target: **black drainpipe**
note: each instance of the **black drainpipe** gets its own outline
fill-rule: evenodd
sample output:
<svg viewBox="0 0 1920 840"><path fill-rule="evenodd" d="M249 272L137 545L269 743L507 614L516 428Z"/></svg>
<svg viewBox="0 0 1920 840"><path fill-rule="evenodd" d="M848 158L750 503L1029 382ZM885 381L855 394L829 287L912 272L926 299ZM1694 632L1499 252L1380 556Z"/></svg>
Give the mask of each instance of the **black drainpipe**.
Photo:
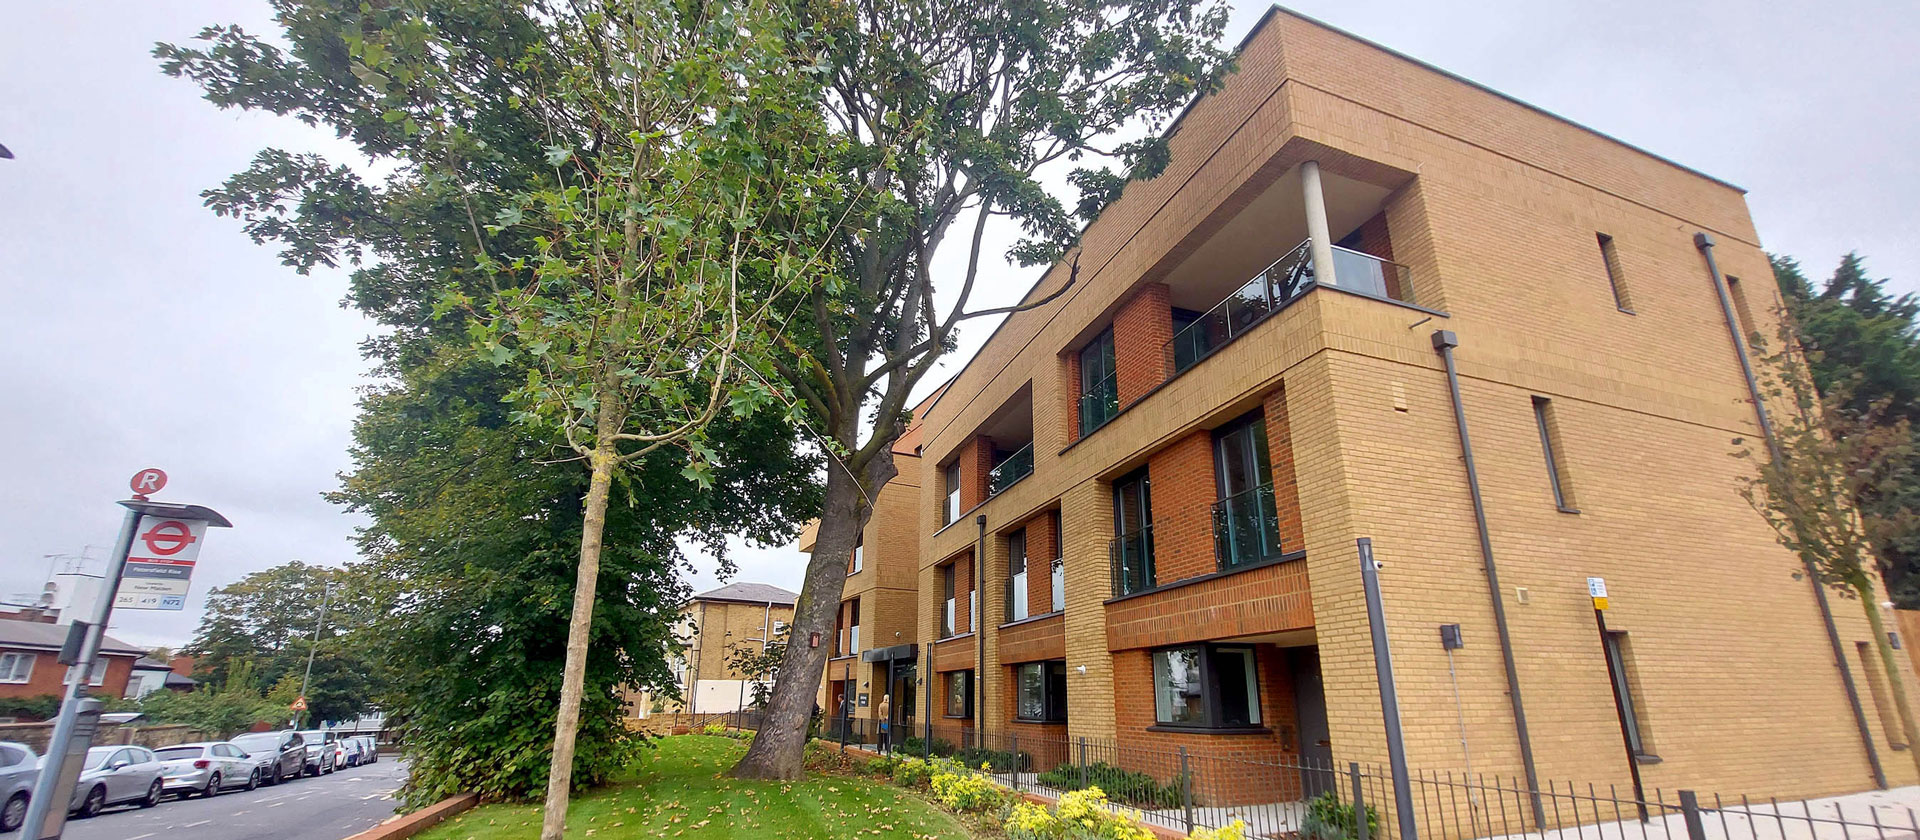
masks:
<svg viewBox="0 0 1920 840"><path fill-rule="evenodd" d="M1462 448L1467 481L1475 516L1485 575L1489 590L1507 683L1535 826L1542 829L1546 824L1531 742L1504 604L1503 590L1500 584L1464 408L1452 349L1460 342L1451 330L1437 330L1432 335L1432 343L1443 359L1448 382L1456 425Z"/></svg>
<svg viewBox="0 0 1920 840"><path fill-rule="evenodd" d="M1713 253L1714 239L1706 232L1696 232L1693 242L1704 258L1754 407L1761 433L1775 462L1783 462L1787 459L1776 438L1726 289L1726 285ZM1877 788L1886 789L1888 785L1862 706L1856 684L1846 660L1843 644L1836 627L1828 597L1811 563L1803 560L1806 576L1812 588L1856 724L1864 746Z"/></svg>
<svg viewBox="0 0 1920 840"><path fill-rule="evenodd" d="M985 657L986 635L982 626L986 621L986 610L984 598L986 530L987 518L983 513L975 516L978 533L975 560L976 584L972 599L973 615L970 627L976 635L977 653L974 681L977 699L975 711L976 733L976 746L985 750L987 710L985 694Z"/></svg>

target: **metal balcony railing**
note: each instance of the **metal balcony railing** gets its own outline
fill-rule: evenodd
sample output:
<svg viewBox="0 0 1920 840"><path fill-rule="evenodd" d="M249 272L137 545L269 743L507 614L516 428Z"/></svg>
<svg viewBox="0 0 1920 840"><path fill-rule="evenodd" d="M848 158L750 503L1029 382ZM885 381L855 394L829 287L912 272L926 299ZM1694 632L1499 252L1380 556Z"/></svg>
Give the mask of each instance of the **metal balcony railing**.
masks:
<svg viewBox="0 0 1920 840"><path fill-rule="evenodd" d="M1112 593L1116 597L1154 589L1156 585L1153 551L1152 524L1116 537L1110 542L1110 557L1112 581Z"/></svg>
<svg viewBox="0 0 1920 840"><path fill-rule="evenodd" d="M1271 482L1265 483L1217 501L1212 507L1217 566L1222 571L1278 557L1283 553L1279 531L1279 519Z"/></svg>
<svg viewBox="0 0 1920 840"><path fill-rule="evenodd" d="M1221 346L1277 312L1315 285L1310 239L1299 244L1198 317L1181 327L1162 349L1167 379L1187 369ZM1354 250L1333 246L1333 265L1338 287L1361 294L1412 303L1410 275L1405 266Z"/></svg>
<svg viewBox="0 0 1920 840"><path fill-rule="evenodd" d="M1118 396L1117 371L1098 382L1089 390L1080 394L1078 415L1080 436L1084 437L1118 414L1120 409Z"/></svg>
<svg viewBox="0 0 1920 840"><path fill-rule="evenodd" d="M989 471L989 496L997 495L1018 481L1032 474L1034 468L1033 447L1031 441L1007 457Z"/></svg>

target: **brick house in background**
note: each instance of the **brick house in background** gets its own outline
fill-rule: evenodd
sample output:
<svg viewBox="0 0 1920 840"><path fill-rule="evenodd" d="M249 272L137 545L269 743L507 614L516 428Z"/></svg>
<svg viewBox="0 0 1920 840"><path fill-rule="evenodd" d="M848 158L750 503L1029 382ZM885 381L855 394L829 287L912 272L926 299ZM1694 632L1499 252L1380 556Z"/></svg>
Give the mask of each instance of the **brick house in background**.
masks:
<svg viewBox="0 0 1920 840"><path fill-rule="evenodd" d="M1043 765L1050 742L1268 759L1385 762L1385 746L1356 541L1369 537L1377 555L1410 764L1417 769L1572 781L1627 791L1635 767L1649 789L1697 788L1796 798L1871 788L1869 742L1893 785L1917 781L1902 753L1919 734L1898 731L1857 606L1832 605L1845 665L1838 667L1813 590L1736 489L1743 466L1728 443L1759 428L1740 362L1747 334L1773 335L1771 274L1740 189L1348 34L1275 7L1240 46L1236 74L1179 118L1164 175L1131 184L1080 239L1081 280L1052 304L1010 316L945 388L915 413L918 475L917 628L899 633L922 644L916 726L949 739L1017 734ZM1231 795L1264 802L1300 796L1301 776L1250 779ZM1587 596L1587 577L1605 578L1613 601L1602 636ZM861 571L883 579L907 552L868 553ZM1063 263L1045 274L1026 298L1055 293L1070 273ZM867 591L849 583L861 613L842 625L874 627ZM894 532L900 519L876 513L865 540ZM1858 684L1865 715L1851 711L1842 666ZM1460 625L1465 647L1443 649L1441 626ZM1461 444L1470 429L1478 482L1470 483ZM1475 497L1484 500L1486 539L1476 527Z"/></svg>
<svg viewBox="0 0 1920 840"><path fill-rule="evenodd" d="M0 698L20 699L61 696L68 667L57 662L57 656L67 636L67 627L38 621L0 619ZM89 681L96 696L117 698L125 695L135 661L145 655L146 651L108 636L103 636L101 651Z"/></svg>
<svg viewBox="0 0 1920 840"><path fill-rule="evenodd" d="M796 594L768 584L740 582L694 595L682 608L674 633L685 649L668 659L674 668L681 699L676 702L644 691L631 692L628 698L629 716L643 718L656 713L706 714L739 710L752 702L752 679L729 663L728 651L741 646L763 646L783 640L792 617Z"/></svg>

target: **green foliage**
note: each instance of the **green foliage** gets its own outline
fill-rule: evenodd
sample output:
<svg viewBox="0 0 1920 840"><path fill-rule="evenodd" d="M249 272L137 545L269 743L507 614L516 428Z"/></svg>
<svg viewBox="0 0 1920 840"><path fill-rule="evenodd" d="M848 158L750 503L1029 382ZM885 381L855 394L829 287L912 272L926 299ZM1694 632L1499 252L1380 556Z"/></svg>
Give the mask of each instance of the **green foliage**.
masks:
<svg viewBox="0 0 1920 840"><path fill-rule="evenodd" d="M891 776L894 783L906 787L917 789L925 788L930 784L935 770L935 762L920 758L906 757L899 760L892 769Z"/></svg>
<svg viewBox="0 0 1920 840"><path fill-rule="evenodd" d="M1357 837L1359 809L1354 805L1342 801L1330 790L1308 801L1301 823L1301 835L1312 840L1350 840ZM1364 810L1368 837L1378 837L1378 813L1372 806L1366 806Z"/></svg>
<svg viewBox="0 0 1920 840"><path fill-rule="evenodd" d="M866 775L887 778L891 778L894 770L899 762L898 754L888 754L871 758L863 765L863 771Z"/></svg>
<svg viewBox="0 0 1920 840"><path fill-rule="evenodd" d="M218 738L227 738L249 730L257 722L281 723L291 716L288 705L267 700L257 688L258 680L249 661L242 659L230 664L225 682L205 684L189 692L155 691L140 699L139 710L156 723L184 724Z"/></svg>
<svg viewBox="0 0 1920 840"><path fill-rule="evenodd" d="M1085 766L1084 781L1081 766L1063 763L1036 776L1039 784L1061 790L1078 790L1088 788L1098 788L1115 801L1150 809L1160 809L1180 806L1182 799L1182 788L1178 778L1163 785L1149 773L1131 771L1103 762L1093 762Z"/></svg>
<svg viewBox="0 0 1920 840"><path fill-rule="evenodd" d="M226 683L234 672L251 674L250 691L283 699L282 709L300 694L310 649L314 652L311 677L307 679L308 721L344 721L370 710L377 690L370 665L355 634L377 623L377 607L366 585L350 570L291 562L257 572L210 593L207 608L195 637L184 651L197 657L196 674L213 683ZM326 597L325 622L321 622L323 593L331 585L331 595Z"/></svg>
<svg viewBox="0 0 1920 840"><path fill-rule="evenodd" d="M43 695L39 696L19 698L15 697L0 698L0 717L11 717L34 721L42 721L51 719L57 715L61 699L56 695Z"/></svg>
<svg viewBox="0 0 1920 840"><path fill-rule="evenodd" d="M1002 826L1010 840L1153 840L1154 835L1139 822L1140 813L1131 811L1116 812L1109 804L1108 796L1101 789L1094 787L1067 793L1051 808L1027 802L1018 802L1009 809ZM1239 840L1238 835L1231 835L1232 840Z"/></svg>
<svg viewBox="0 0 1920 840"><path fill-rule="evenodd" d="M1860 256L1848 253L1827 280L1816 287L1792 258L1771 256L1775 278L1794 328L1793 336L1806 351L1804 365L1825 404L1856 417L1877 416L1881 422L1904 421L1910 429L1920 418L1920 300L1910 293L1894 297L1885 292L1886 279L1870 279ZM1854 489L1856 503L1886 581L1889 597L1904 608L1920 608L1920 445L1902 456L1885 458Z"/></svg>
<svg viewBox="0 0 1920 840"><path fill-rule="evenodd" d="M752 642L739 642L727 647L725 658L729 670L750 681L750 705L754 708L764 708L771 695L772 686L777 680L780 666L786 655L787 639L784 632L768 643Z"/></svg>
<svg viewBox="0 0 1920 840"><path fill-rule="evenodd" d="M928 783L928 789L937 800L950 809L964 813L975 813L1002 807L1008 798L1006 793L982 773L959 765L942 762L936 764L936 769Z"/></svg>
<svg viewBox="0 0 1920 840"><path fill-rule="evenodd" d="M1010 773L1017 762L1022 772L1032 769L1032 755L1023 751L1016 756L1010 751L973 747L956 751L952 754L954 759L965 766L977 768L986 765L995 773Z"/></svg>
<svg viewBox="0 0 1920 840"><path fill-rule="evenodd" d="M919 735L910 735L901 741L900 752L910 755L945 757L955 755L958 749L952 742L935 736L929 749L928 742Z"/></svg>

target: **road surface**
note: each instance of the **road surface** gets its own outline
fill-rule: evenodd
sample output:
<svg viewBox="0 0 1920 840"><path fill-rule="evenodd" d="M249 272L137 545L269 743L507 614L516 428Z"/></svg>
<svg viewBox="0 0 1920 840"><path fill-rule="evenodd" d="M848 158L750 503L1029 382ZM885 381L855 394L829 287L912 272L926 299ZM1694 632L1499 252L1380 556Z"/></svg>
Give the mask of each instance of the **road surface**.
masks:
<svg viewBox="0 0 1920 840"><path fill-rule="evenodd" d="M370 827L393 815L395 804L393 794L405 777L405 765L391 756L375 764L340 771L326 776L299 779L274 787L261 787L253 791L234 790L209 799L197 796L185 800L170 796L151 810L119 805L90 820L70 820L63 835L66 840L293 840L341 840Z"/></svg>

